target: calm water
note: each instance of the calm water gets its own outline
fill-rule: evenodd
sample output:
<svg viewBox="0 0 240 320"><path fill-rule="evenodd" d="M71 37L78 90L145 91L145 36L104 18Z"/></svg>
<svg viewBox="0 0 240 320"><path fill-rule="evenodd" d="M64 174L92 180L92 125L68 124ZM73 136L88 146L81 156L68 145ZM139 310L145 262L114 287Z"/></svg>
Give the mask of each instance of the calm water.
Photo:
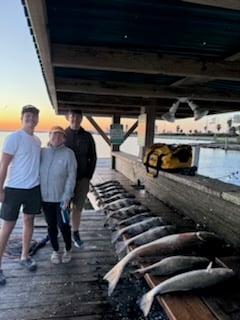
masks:
<svg viewBox="0 0 240 320"><path fill-rule="evenodd" d="M198 167L198 173L205 176L221 180L222 181L240 186L240 152L230 150L226 151L221 149L201 148L200 151L200 155ZM100 135L93 135L96 145L98 160L99 165L106 163L102 158L110 158L110 148ZM138 155L139 149L137 143L137 138L134 136L130 137L121 145L120 150L128 153L134 155ZM36 133L42 141L42 145L45 146L48 140L48 133L44 132L38 132ZM207 143L206 141L180 140L180 141L174 139L174 143L192 143L190 144L199 143ZM2 144L6 136L9 132L0 132L0 148L2 148ZM155 143L156 142L171 143L169 139L156 139Z"/></svg>

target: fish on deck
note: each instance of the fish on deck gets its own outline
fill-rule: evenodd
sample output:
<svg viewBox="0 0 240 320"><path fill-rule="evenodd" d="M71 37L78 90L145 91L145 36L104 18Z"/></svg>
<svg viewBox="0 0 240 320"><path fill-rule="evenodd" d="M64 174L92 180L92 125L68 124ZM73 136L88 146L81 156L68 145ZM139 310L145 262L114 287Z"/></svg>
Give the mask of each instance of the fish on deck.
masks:
<svg viewBox="0 0 240 320"><path fill-rule="evenodd" d="M115 243L119 238L122 234L127 233L131 236L134 236L143 232L153 227L166 225L168 224L166 220L160 217L149 217L144 220L131 225L116 231L112 233L112 243Z"/></svg>
<svg viewBox="0 0 240 320"><path fill-rule="evenodd" d="M130 245L137 247L150 242L168 235L176 233L177 229L175 225L165 225L163 226L159 226L151 228L150 229L128 239L123 241L119 241L116 245L115 247L116 249L116 253L119 254Z"/></svg>
<svg viewBox="0 0 240 320"><path fill-rule="evenodd" d="M106 221L108 221L110 219L121 219L128 218L134 215L142 213L149 213L150 211L150 209L145 206L141 205L128 205L130 206L118 209L117 209L111 212L106 215Z"/></svg>
<svg viewBox="0 0 240 320"><path fill-rule="evenodd" d="M104 189L106 190L101 190L99 191L95 190L97 197L108 197L112 195L112 192L125 193L127 192L127 190L121 186L116 186L114 187L115 186Z"/></svg>
<svg viewBox="0 0 240 320"><path fill-rule="evenodd" d="M124 219L122 219L116 223L113 227L116 229L116 228L124 226L128 226L135 223L145 220L146 218L156 216L156 215L150 212L144 212L142 213L133 215L133 216L128 217Z"/></svg>
<svg viewBox="0 0 240 320"><path fill-rule="evenodd" d="M181 254L192 253L192 251L197 252L208 251L211 255L213 251L217 254L224 244L223 240L215 234L211 232L203 231L198 232L188 232L169 235L151 242L143 245L134 249L130 252L124 257L104 276L104 280L108 281L109 284L108 289L108 294L111 295L118 282L125 267L128 263L140 256L142 257L147 256L158 256L156 255L164 256L176 254Z"/></svg>
<svg viewBox="0 0 240 320"><path fill-rule="evenodd" d="M138 200L129 198L122 198L124 199L119 199L109 204L107 204L103 206L103 210L107 212L112 211L114 211L118 209L132 205L141 205L141 204Z"/></svg>
<svg viewBox="0 0 240 320"><path fill-rule="evenodd" d="M120 185L120 182L117 180L107 180L107 181L100 183L98 183L94 185L91 183L89 184L94 188L103 188L109 185Z"/></svg>
<svg viewBox="0 0 240 320"><path fill-rule="evenodd" d="M233 270L226 268L210 268L212 269L206 268L208 269L202 269L185 272L172 277L162 282L158 285L145 294L142 298L140 302L140 307L146 317L150 310L155 296L161 294L172 292L181 291L189 291L191 290L207 288L228 280L234 276L235 274Z"/></svg>
<svg viewBox="0 0 240 320"><path fill-rule="evenodd" d="M123 192L125 193L120 193L118 194L105 199L106 198L102 197L99 199L102 204L102 205L111 203L117 200L125 198L135 198L135 195L132 194L127 192Z"/></svg>
<svg viewBox="0 0 240 320"><path fill-rule="evenodd" d="M201 269L207 267L209 264L209 259L205 257L196 256L192 256L176 255L178 256L173 256L167 257L159 261L144 268L137 269L132 272L133 273L137 275L144 275L145 273L149 273L156 276L167 276L174 275L181 272L191 271L197 269Z"/></svg>

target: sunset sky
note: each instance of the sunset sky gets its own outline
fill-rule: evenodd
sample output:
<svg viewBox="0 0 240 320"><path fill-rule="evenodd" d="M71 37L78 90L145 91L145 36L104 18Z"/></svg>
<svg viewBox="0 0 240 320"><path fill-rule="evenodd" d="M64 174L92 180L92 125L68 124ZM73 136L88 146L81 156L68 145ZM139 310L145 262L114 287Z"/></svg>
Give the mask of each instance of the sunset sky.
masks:
<svg viewBox="0 0 240 320"><path fill-rule="evenodd" d="M20 114L22 106L28 104L32 104L40 109L40 121L37 130L48 130L52 125L57 124L66 127L67 123L65 117L56 115L50 103L37 56L30 32L28 27L21 0L9 0L7 1L1 1L0 8L0 34L1 38L0 45L0 108L0 130L14 130L20 127ZM165 121L157 121L158 131L175 131L178 124L182 130L199 129L203 131L206 124L213 132L216 127L217 123L221 123L223 130L226 126L227 120L231 118L233 114L224 114L226 115L209 116L202 119L197 122L192 119L187 119L176 122L172 124ZM100 124L103 130L108 129L111 119L104 121L99 118L94 119ZM88 130L93 128L85 118L82 125ZM128 122L128 128L136 120L126 120L122 122L125 126Z"/></svg>

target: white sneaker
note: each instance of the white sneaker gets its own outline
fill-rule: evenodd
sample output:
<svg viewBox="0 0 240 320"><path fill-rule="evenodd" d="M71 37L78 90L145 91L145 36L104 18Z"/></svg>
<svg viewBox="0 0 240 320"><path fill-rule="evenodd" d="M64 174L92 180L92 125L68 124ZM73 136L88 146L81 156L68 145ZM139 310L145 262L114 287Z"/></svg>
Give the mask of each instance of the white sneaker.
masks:
<svg viewBox="0 0 240 320"><path fill-rule="evenodd" d="M51 256L51 262L54 264L59 264L60 262L60 256L59 252L55 251L54 250Z"/></svg>
<svg viewBox="0 0 240 320"><path fill-rule="evenodd" d="M70 262L72 257L71 256L71 250L69 251L64 250L64 253L62 255L62 263L69 263Z"/></svg>

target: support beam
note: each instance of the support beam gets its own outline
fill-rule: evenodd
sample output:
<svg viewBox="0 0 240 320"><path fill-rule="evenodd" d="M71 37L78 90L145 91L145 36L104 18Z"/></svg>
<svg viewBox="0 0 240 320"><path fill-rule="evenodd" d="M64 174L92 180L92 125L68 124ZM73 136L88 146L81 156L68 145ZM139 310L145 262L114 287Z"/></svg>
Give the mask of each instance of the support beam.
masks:
<svg viewBox="0 0 240 320"><path fill-rule="evenodd" d="M101 128L91 116L86 116L86 117L88 120L93 126L102 137L110 147L111 144L110 143L110 140L103 130Z"/></svg>
<svg viewBox="0 0 240 320"><path fill-rule="evenodd" d="M127 132L124 136L124 141L132 134L137 127L138 125L138 121L136 121Z"/></svg>
<svg viewBox="0 0 240 320"><path fill-rule="evenodd" d="M179 87L175 88L166 86L143 84L136 84L117 82L113 82L111 81L103 83L99 81L82 79L70 78L67 79L63 78L56 78L56 86L58 91L66 92L70 92L105 95L132 97L157 98L161 97L166 98L171 98L175 99L178 97L193 97L194 100L203 100L218 101L239 102L240 98L240 93L236 90L226 90L222 89L220 90L212 88L198 86L190 87Z"/></svg>
<svg viewBox="0 0 240 320"><path fill-rule="evenodd" d="M206 78L207 76L209 80L217 79L228 80L240 80L239 70L240 66L239 62L229 61L220 61L214 63L210 61L204 61L204 63L198 59L180 57L176 56L160 55L157 53L151 53L122 50L117 50L105 48L93 47L86 47L69 45L53 44L52 49L52 62L55 67L80 68L89 69L106 70L122 72L131 72L157 75L158 74L169 75L173 76Z"/></svg>

